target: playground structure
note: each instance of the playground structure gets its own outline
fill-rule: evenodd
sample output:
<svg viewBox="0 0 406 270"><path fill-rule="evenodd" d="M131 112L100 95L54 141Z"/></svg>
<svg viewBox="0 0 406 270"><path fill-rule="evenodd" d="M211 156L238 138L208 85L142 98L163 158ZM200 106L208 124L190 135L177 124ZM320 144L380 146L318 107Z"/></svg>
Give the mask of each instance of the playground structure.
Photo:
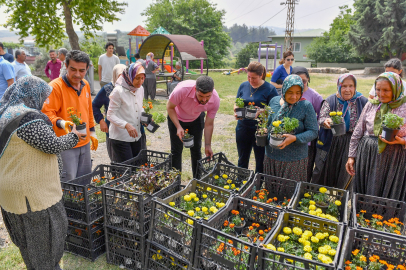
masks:
<svg viewBox="0 0 406 270"><path fill-rule="evenodd" d="M280 56L282 56L283 52L283 45L278 46L277 43L273 44L261 44L261 42L259 42L258 58L258 62L260 62L261 56L261 50L262 48L266 48L266 66L265 64L266 73L268 73L268 56L269 50L270 48L274 48L274 70L276 69L276 65L277 53L278 49L280 49Z"/></svg>
<svg viewBox="0 0 406 270"><path fill-rule="evenodd" d="M127 52L127 56L130 62L131 63L136 61L134 57L135 53L139 53L139 49L141 46L143 42L145 37L147 37L151 35L147 30L140 25L139 25L135 28L129 33L126 35L129 35L129 49ZM132 44L131 36L135 36L136 41L135 44Z"/></svg>

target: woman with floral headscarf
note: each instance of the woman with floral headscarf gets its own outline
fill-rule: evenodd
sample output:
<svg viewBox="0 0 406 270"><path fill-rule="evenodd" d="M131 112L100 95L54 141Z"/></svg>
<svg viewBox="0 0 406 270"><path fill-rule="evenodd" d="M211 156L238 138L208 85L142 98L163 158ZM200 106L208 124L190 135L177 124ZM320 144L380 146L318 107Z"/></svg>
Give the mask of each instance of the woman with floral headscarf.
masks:
<svg viewBox="0 0 406 270"><path fill-rule="evenodd" d="M113 91L109 97L110 101L107 113L107 118L110 122L109 132L109 136L112 149L112 157L115 162L123 162L137 156L142 148L141 131L141 127L140 118L143 111L143 96L144 94L142 85L145 79L145 70L141 63L137 62L132 64L122 72L122 74L117 80Z"/></svg>
<svg viewBox="0 0 406 270"><path fill-rule="evenodd" d="M406 98L404 95L404 87L400 76L391 72L386 72L378 76L375 82L376 95L378 99L369 100L364 109L361 115L351 138L347 164L346 168L349 174L354 175L354 192L403 201L406 201L406 183L405 179L406 173L406 153L405 149L406 131L406 123L402 126L394 141L389 142L381 137L382 129L382 124L385 114L392 113L406 119Z"/></svg>
<svg viewBox="0 0 406 270"><path fill-rule="evenodd" d="M316 145L317 149L315 163L315 167L313 174L312 183L343 189L347 186L351 176L346 172L345 167L347 160L349 147L351 136L355 128L357 122L368 99L356 90L357 84L355 76L349 73L341 75L337 82L337 93L330 95L324 102L320 111L320 116L318 121L320 126L319 137ZM332 111L337 112L341 112L346 126L346 134L334 137L331 130L332 119L329 117Z"/></svg>
<svg viewBox="0 0 406 270"><path fill-rule="evenodd" d="M275 97L270 101L269 105L275 113L270 116L269 124L271 127L273 121L283 120L284 117L295 118L299 120L299 127L295 129L295 134L284 134L285 139L279 146L279 150L266 146L265 151L264 170L266 174L299 181L306 181L307 177L307 173L308 143L317 137L317 118L312 104L306 100L302 98L303 92L303 80L297 75L290 75L284 81L282 87L282 96Z"/></svg>
<svg viewBox="0 0 406 270"><path fill-rule="evenodd" d="M144 99L148 99L149 96L153 101L155 99L156 91L156 75L155 73L159 70L159 66L153 61L154 59L154 54L151 52L146 55L146 60L143 64L143 65L145 69L145 76L146 76L144 84Z"/></svg>
<svg viewBox="0 0 406 270"><path fill-rule="evenodd" d="M52 87L40 78L33 76L25 76L9 87L0 101L0 203L3 219L11 239L20 250L23 259L28 269L40 269L49 270L60 269L59 262L63 256L65 239L68 226L68 222L64 206L62 202L62 192L60 180L63 165L59 154L63 151L73 148L85 134L78 133L74 124L72 131L66 135L57 137L52 128L52 124L46 115L41 112L42 106L52 91Z"/></svg>

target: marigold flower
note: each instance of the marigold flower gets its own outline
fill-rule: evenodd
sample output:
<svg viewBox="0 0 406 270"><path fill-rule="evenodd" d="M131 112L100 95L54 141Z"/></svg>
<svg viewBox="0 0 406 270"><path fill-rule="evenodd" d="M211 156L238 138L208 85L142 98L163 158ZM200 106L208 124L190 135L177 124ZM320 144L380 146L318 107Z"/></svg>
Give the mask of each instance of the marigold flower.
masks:
<svg viewBox="0 0 406 270"><path fill-rule="evenodd" d="M357 250L352 251L352 253L354 256L358 256L356 255L358 254L360 250L359 249L355 249Z"/></svg>
<svg viewBox="0 0 406 270"><path fill-rule="evenodd" d="M234 228L236 226L234 225L236 224L233 223L229 224L230 229L231 228Z"/></svg>

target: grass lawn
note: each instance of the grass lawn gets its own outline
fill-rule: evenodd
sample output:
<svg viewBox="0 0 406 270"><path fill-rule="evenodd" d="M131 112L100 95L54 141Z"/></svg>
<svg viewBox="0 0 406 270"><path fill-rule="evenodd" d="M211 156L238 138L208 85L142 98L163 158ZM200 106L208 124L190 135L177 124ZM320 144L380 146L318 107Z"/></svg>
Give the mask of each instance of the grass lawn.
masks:
<svg viewBox="0 0 406 270"><path fill-rule="evenodd" d="M236 93L240 84L248 79L245 74L239 75L233 75L227 76L220 73L211 73L210 75L214 79L215 87L218 92L221 99L219 114L233 115L233 105ZM222 133L215 132L213 136L213 152L223 151L231 161L236 164L238 156L235 141L235 136L234 132L237 121L233 120L225 124ZM106 263L105 255L101 257L94 263L73 255L65 253L60 266L65 270L74 270L79 269L83 270L98 269L119 269L121 268ZM311 74L311 82L310 86L321 94L324 98L336 92L336 83L339 75L321 74ZM26 269L23 262L17 247L12 244L7 248L0 250L0 270L7 269L19 270L20 269ZM375 78L369 78L362 78L358 79L358 90L367 97ZM154 110L166 114L166 100L153 100ZM105 141L104 133L102 133L97 126L99 142ZM183 160L190 159L190 151L184 151ZM250 165L252 169L254 164L254 159L252 154Z"/></svg>

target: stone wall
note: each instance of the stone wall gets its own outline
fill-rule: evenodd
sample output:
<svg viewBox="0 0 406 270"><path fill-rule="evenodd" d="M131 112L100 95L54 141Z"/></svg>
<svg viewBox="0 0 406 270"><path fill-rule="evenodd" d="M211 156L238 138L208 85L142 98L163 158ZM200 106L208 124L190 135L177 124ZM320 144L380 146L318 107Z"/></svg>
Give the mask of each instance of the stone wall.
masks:
<svg viewBox="0 0 406 270"><path fill-rule="evenodd" d="M348 73L349 71L348 69L344 68L308 68L308 72L311 73L322 73L337 74L341 74Z"/></svg>

